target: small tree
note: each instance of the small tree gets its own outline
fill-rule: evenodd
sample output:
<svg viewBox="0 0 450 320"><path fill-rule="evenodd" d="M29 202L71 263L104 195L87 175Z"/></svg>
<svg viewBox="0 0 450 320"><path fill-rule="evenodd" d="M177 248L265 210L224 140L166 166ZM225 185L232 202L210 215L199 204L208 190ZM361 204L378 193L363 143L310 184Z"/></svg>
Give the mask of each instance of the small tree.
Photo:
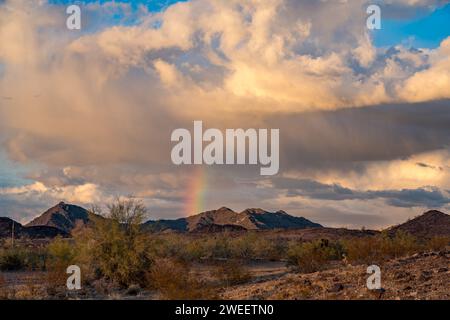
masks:
<svg viewBox="0 0 450 320"><path fill-rule="evenodd" d="M122 286L126 287L132 284L140 284L144 285L144 275L150 266L150 260L148 247L149 243L147 235L141 228L140 225L146 217L147 211L142 202L130 197L128 198L116 198L114 202L108 206L108 213L102 216L97 207L92 210L91 215L93 222L88 228L75 234L75 240L80 256L80 260L91 269L95 275L109 279Z"/></svg>

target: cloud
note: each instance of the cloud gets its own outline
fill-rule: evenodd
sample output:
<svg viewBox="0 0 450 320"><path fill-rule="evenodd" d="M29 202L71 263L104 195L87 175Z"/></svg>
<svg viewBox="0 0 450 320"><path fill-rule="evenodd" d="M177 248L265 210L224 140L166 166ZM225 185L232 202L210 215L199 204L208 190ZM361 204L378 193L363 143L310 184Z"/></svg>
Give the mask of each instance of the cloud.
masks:
<svg viewBox="0 0 450 320"><path fill-rule="evenodd" d="M61 187L47 186L40 182L36 182L31 184L17 187L0 188L0 216L9 216L23 223L27 222L36 216L40 214L50 206L62 201L74 203L88 207L93 204L99 203L102 201L108 201L111 197L102 193L98 185L89 183L81 185L68 185Z"/></svg>
<svg viewBox="0 0 450 320"><path fill-rule="evenodd" d="M404 81L403 85L400 85L397 90L399 94L399 96L408 101L415 102L449 98L450 96L450 37L441 43L440 47L431 55L430 63L431 67L416 73Z"/></svg>
<svg viewBox="0 0 450 320"><path fill-rule="evenodd" d="M400 45L393 48L376 48L365 25L367 1L308 1L280 0L224 1L196 0L172 5L162 12L151 13L146 9L132 10L128 4L99 3L83 6L83 31L75 32L65 29L65 11L44 1L4 1L0 8L0 95L9 99L0 99L0 131L2 147L12 161L28 168L24 176L34 182L15 189L3 189L2 202L19 206L19 198L26 197L39 208L60 198L81 202L102 201L112 195L133 193L144 199L151 209L168 216L180 216L192 170L174 167L170 160L170 133L177 128L190 128L193 120L202 119L206 126L220 128L281 128L281 172L287 176L319 183L310 198L334 198L342 206L345 201L382 201L386 207L444 204L446 195L441 190L448 190L449 82L448 38L435 50L405 48ZM221 168L210 169L208 206L227 205L245 208L251 202L272 206L285 204L284 189L263 188L253 168ZM386 2L394 16L410 10L431 10L441 1L410 1ZM385 191L389 194L356 194L358 190ZM336 212L362 213L339 207Z"/></svg>
<svg viewBox="0 0 450 320"><path fill-rule="evenodd" d="M386 200L387 204L398 207L416 207L439 208L444 206L450 203L450 195L434 187L426 187L415 189L389 190L376 191L372 190L363 191L359 190L357 191L344 187L339 184L326 184L307 179L279 178L273 178L273 184L276 189L286 190L288 197L294 197L299 196L316 199L341 201L344 200L371 200L380 198Z"/></svg>

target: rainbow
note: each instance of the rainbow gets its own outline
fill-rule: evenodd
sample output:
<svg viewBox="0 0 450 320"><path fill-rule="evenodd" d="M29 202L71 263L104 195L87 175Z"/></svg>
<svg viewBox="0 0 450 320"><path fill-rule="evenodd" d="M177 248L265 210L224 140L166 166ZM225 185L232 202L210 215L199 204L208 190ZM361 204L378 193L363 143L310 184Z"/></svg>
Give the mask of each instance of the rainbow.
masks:
<svg viewBox="0 0 450 320"><path fill-rule="evenodd" d="M199 213L204 211L205 205L205 198L207 190L207 169L203 166L197 166L193 171L193 173L189 180L185 200L185 212L187 216Z"/></svg>

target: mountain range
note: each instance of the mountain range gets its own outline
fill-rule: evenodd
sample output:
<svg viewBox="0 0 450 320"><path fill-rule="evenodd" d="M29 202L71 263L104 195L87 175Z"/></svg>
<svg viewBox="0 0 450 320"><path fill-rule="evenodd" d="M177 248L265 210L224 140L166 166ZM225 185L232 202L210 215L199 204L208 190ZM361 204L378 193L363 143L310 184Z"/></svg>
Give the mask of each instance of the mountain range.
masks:
<svg viewBox="0 0 450 320"><path fill-rule="evenodd" d="M257 230L280 229L292 229L319 228L323 226L302 217L297 217L290 215L283 211L270 212L260 209L247 209L238 213L226 207L223 207L216 210L208 211L192 216L175 220L167 220L147 221L144 225L148 230L159 231L172 230L184 232L196 232L232 230Z"/></svg>
<svg viewBox="0 0 450 320"><path fill-rule="evenodd" d="M350 230L342 228L326 228L303 217L292 216L283 211L270 212L262 209L247 209L241 212L236 212L226 207L222 207L216 210L207 211L189 217L172 220L150 220L142 224L143 228L150 232L214 233L212 232L259 230L293 231L298 230L307 237L319 236L374 235L379 231L370 231ZM44 238L52 238L56 236L69 236L74 227L79 223L87 224L92 218L92 213L82 207L61 202L26 224L23 225L9 218L0 218L0 238L11 237L13 229L15 237ZM401 230L412 234L420 238L430 238L434 236L450 236L450 215L435 210L431 210L418 217L396 226L390 227L386 231L391 234Z"/></svg>

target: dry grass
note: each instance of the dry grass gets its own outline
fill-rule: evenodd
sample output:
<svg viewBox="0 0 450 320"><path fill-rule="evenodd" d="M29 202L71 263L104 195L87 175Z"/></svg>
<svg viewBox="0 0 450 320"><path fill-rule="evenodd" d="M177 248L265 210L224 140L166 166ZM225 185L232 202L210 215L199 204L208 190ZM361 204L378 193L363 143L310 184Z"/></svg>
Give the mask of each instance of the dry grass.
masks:
<svg viewBox="0 0 450 320"><path fill-rule="evenodd" d="M8 295L7 288L7 284L5 279L3 275L1 273L0 275L0 300L4 300L7 299Z"/></svg>
<svg viewBox="0 0 450 320"><path fill-rule="evenodd" d="M228 260L220 263L213 271L213 276L220 280L221 284L228 287L229 286L237 285L245 283L251 280L251 275L247 268L244 266L244 262L239 260Z"/></svg>
<svg viewBox="0 0 450 320"><path fill-rule="evenodd" d="M384 234L380 236L362 239L352 239L343 241L346 253L346 259L352 263L364 263L366 264L381 263L389 259L405 256L422 250L423 246L418 242L416 238L406 233L399 232L393 237L389 237L388 235Z"/></svg>
<svg viewBox="0 0 450 320"><path fill-rule="evenodd" d="M339 242L331 243L326 240L321 240L319 241L300 243L295 243L290 246L288 253L288 258L289 264L297 268L301 273L309 273L318 271L327 268L331 261L341 260L343 255L343 249Z"/></svg>
<svg viewBox="0 0 450 320"><path fill-rule="evenodd" d="M435 251L439 251L444 249L448 246L450 245L450 237L441 236L437 237L439 236L435 237L434 237L428 241L427 246L428 249Z"/></svg>
<svg viewBox="0 0 450 320"><path fill-rule="evenodd" d="M163 299L176 300L192 300L211 299L215 297L214 289L204 283L191 274L189 266L186 263L167 258L163 258L155 261L147 275L147 282L160 293Z"/></svg>

